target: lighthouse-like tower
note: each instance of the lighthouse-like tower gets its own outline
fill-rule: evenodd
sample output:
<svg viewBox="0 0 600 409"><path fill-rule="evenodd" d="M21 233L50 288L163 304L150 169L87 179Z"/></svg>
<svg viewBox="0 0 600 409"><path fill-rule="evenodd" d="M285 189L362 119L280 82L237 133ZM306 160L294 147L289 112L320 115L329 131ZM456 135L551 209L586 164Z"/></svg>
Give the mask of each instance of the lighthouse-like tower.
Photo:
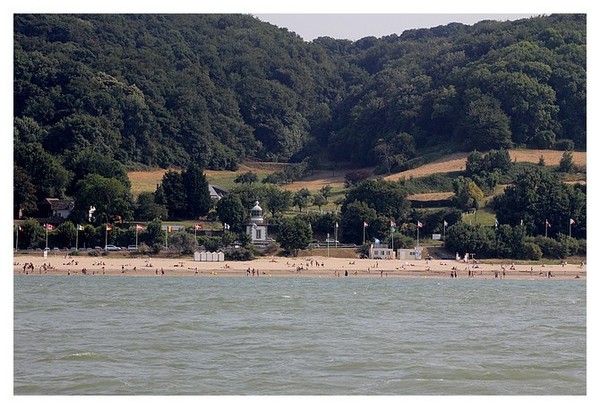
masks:
<svg viewBox="0 0 600 409"><path fill-rule="evenodd" d="M262 243L267 243L267 224L265 224L263 216L263 209L259 206L259 202L256 200L255 205L250 212L250 218L246 224L246 232L251 238L253 244Z"/></svg>

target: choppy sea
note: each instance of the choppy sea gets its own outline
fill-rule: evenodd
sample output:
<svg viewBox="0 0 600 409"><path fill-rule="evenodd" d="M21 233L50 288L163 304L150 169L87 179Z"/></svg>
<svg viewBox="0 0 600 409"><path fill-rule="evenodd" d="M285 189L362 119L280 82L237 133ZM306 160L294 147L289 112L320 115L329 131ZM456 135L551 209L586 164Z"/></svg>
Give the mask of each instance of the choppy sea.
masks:
<svg viewBox="0 0 600 409"><path fill-rule="evenodd" d="M586 281L568 281L315 278L51 276L14 276L14 395L582 395L586 394Z"/></svg>

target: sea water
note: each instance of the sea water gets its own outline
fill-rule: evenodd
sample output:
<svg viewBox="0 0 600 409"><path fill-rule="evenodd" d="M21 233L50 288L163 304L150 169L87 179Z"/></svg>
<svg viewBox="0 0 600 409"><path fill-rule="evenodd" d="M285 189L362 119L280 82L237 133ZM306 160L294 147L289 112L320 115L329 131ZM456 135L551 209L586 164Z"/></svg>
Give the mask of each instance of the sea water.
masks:
<svg viewBox="0 0 600 409"><path fill-rule="evenodd" d="M321 278L53 276L14 276L14 394L19 395L492 395L579 395L586 394L586 281L522 280L490 280Z"/></svg>

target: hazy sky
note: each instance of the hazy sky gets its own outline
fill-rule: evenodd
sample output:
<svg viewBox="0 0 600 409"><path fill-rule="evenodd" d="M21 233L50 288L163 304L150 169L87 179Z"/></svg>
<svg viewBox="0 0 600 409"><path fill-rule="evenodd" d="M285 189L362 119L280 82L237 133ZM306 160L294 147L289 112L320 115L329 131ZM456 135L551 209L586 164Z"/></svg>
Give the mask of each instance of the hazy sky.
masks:
<svg viewBox="0 0 600 409"><path fill-rule="evenodd" d="M453 22L458 22L471 25L482 20L497 20L501 21L523 19L531 16L534 14L252 14L257 18L296 33L306 41L310 41L321 36L327 36L339 39L357 40L364 37L371 36L379 37L395 33L399 35L407 29L435 27Z"/></svg>

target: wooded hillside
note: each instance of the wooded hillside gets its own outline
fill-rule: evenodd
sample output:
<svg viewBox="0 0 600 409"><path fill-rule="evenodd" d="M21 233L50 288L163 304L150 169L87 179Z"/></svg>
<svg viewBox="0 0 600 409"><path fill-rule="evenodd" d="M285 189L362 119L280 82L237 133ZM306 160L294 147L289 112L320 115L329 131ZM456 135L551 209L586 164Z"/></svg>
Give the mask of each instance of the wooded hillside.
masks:
<svg viewBox="0 0 600 409"><path fill-rule="evenodd" d="M47 196L72 196L79 180L92 173L126 182L125 169L149 167L186 167L191 161L206 169L235 169L245 159L297 162L310 157L313 166L322 161L350 161L355 167L375 166L381 174L411 168L428 150L461 151L517 147L586 149L586 17L581 15L551 15L510 22L483 21L470 27L459 23L379 38L369 37L353 42L325 37L306 43L299 36L247 15L18 15L14 16L14 146L15 186L19 185L18 204L38 201Z"/></svg>

